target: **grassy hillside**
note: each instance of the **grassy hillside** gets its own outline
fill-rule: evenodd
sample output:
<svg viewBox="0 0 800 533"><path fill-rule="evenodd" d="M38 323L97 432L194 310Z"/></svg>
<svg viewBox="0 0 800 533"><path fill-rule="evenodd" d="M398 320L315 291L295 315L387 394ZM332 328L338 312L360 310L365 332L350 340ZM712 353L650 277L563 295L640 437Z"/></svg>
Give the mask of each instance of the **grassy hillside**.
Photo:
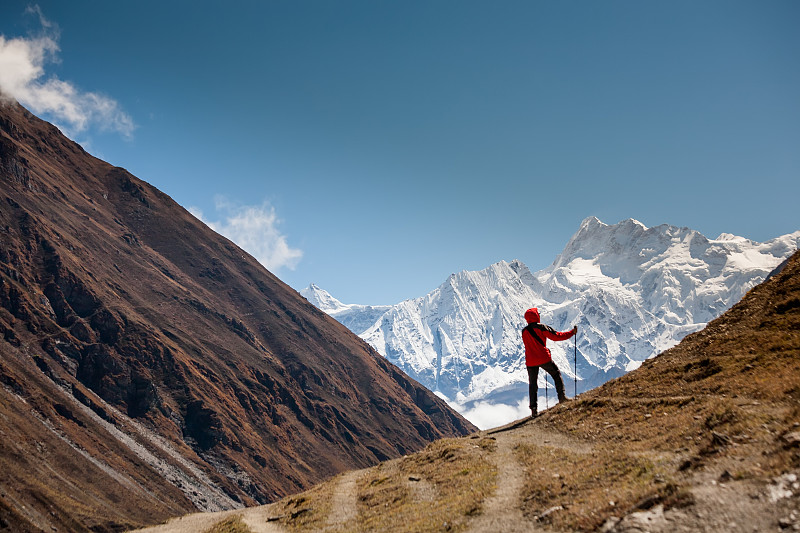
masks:
<svg viewBox="0 0 800 533"><path fill-rule="evenodd" d="M340 476L305 493L232 517L209 516L205 524L221 531L295 531L748 531L800 529L800 293L800 256L795 253L782 272L750 291L733 309L674 348L648 361L639 369L532 419L462 438L437 441L423 451L367 469ZM160 531L178 531L167 525Z"/></svg>

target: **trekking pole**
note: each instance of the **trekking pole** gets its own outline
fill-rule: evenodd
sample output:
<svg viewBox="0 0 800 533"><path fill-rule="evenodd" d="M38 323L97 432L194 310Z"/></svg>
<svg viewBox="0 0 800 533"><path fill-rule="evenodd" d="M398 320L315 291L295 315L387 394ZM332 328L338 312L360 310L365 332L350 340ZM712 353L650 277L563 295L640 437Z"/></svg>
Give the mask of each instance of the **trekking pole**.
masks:
<svg viewBox="0 0 800 533"><path fill-rule="evenodd" d="M577 331L575 335L574 348L574 397L577 397Z"/></svg>
<svg viewBox="0 0 800 533"><path fill-rule="evenodd" d="M544 379L545 383L546 403L546 409L549 409L548 389L547 373L545 371Z"/></svg>

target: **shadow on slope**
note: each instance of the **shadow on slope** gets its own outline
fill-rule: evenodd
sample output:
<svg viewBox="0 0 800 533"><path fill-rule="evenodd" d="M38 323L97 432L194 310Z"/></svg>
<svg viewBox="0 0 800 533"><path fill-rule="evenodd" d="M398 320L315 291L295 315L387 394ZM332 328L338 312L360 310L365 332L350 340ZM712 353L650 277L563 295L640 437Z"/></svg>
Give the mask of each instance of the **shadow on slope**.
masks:
<svg viewBox="0 0 800 533"><path fill-rule="evenodd" d="M215 511L270 502L309 487L337 473L415 451L437 438L467 434L475 428L429 391L406 376L339 323L319 311L233 243L215 233L162 192L125 171L93 157L58 131L0 95L0 527L20 531L112 531L154 523L195 510Z"/></svg>
<svg viewBox="0 0 800 533"><path fill-rule="evenodd" d="M536 419L522 419L506 426L460 438L438 440L423 451L348 475L349 490L342 492L343 476L260 510L260 525L270 524L272 531L643 531L755 531L800 528L800 310L800 254L795 254L780 273L750 291L739 304L679 345L650 360L639 369L546 412ZM352 509L346 520L331 521L335 507L344 501ZM165 526L157 531L178 531Z"/></svg>

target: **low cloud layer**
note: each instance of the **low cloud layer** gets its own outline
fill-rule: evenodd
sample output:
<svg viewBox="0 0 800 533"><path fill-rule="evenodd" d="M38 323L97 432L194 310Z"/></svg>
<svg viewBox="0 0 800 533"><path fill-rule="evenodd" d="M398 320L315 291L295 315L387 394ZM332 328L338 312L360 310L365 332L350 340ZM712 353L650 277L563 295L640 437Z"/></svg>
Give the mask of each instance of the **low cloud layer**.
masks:
<svg viewBox="0 0 800 533"><path fill-rule="evenodd" d="M73 137L94 126L102 131L115 131L128 139L132 136L135 126L130 116L123 112L116 101L106 96L93 92L83 92L70 82L61 80L54 76L47 76L45 66L59 62L59 29L43 16L37 5L26 10L27 15L38 16L41 29L39 35L9 38L0 34L0 94L5 97L15 99L36 115L47 115L66 135Z"/></svg>
<svg viewBox="0 0 800 533"><path fill-rule="evenodd" d="M254 257L266 268L274 273L283 268L293 269L302 257L303 251L290 247L285 236L281 233L278 227L280 222L273 207L265 203L259 206L241 206L235 205L222 198L216 198L216 217L222 216L222 220L213 221L205 217L201 211L195 208L189 209L193 214L209 226L213 230L231 240Z"/></svg>
<svg viewBox="0 0 800 533"><path fill-rule="evenodd" d="M498 427L531 415L527 398L521 400L515 405L511 405L503 403L477 402L467 409L462 406L451 404L462 416L471 422L480 429L484 430Z"/></svg>
<svg viewBox="0 0 800 533"><path fill-rule="evenodd" d="M488 401L480 401L470 404L469 408L460 404L448 402L448 404L481 430L485 430L502 426L531 415L527 396L520 399L516 404L496 403ZM557 402L551 389L551 396L549 400L543 395L537 396L538 412L541 413L547 409L555 406Z"/></svg>

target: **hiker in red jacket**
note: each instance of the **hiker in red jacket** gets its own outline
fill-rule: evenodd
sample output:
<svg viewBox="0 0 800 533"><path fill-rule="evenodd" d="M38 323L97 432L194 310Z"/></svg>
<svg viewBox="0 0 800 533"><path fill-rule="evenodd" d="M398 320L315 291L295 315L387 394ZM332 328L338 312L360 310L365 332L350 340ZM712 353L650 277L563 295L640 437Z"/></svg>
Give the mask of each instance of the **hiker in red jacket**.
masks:
<svg viewBox="0 0 800 533"><path fill-rule="evenodd" d="M560 341L569 339L577 333L577 326L567 332L557 332L551 327L540 323L540 316L537 308L529 308L523 316L528 324L522 331L522 337L525 348L526 364L529 380L530 409L534 418L538 412L537 399L539 366L553 377L559 401L563 402L568 401L564 389L563 379L557 365L553 362L550 351L546 346L546 340Z"/></svg>

